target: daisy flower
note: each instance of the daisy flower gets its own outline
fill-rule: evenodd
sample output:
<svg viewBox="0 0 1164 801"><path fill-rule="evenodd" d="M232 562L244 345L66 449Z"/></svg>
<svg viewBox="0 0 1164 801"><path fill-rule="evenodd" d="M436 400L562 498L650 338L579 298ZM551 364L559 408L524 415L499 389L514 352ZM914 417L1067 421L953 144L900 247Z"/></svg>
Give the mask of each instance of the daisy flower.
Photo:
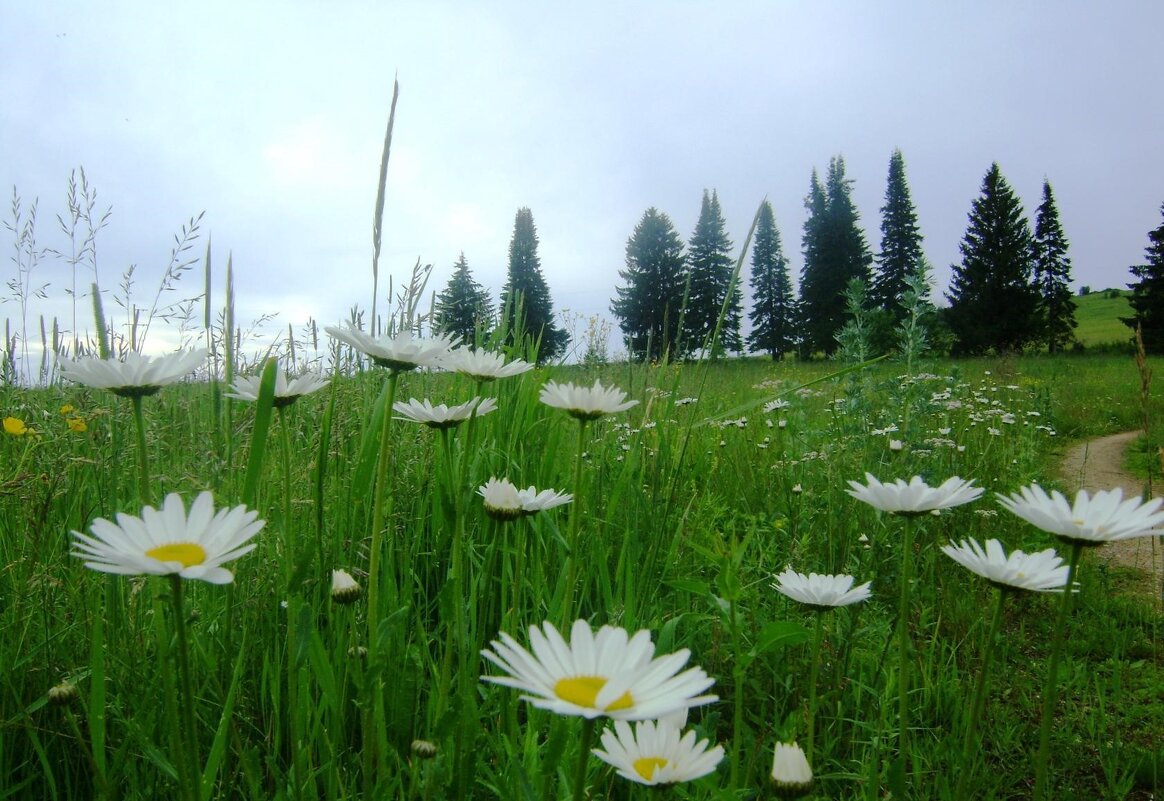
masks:
<svg viewBox="0 0 1164 801"><path fill-rule="evenodd" d="M340 604L348 604L357 600L362 593L362 589L350 573L344 570L332 570L331 596L333 601Z"/></svg>
<svg viewBox="0 0 1164 801"><path fill-rule="evenodd" d="M287 406L295 402L300 397L328 386L328 380L318 373L308 373L290 380L282 371L277 371L274 395L274 406L278 408ZM232 391L224 396L251 402L258 401L261 385L262 375L236 379L231 387Z"/></svg>
<svg viewBox="0 0 1164 801"><path fill-rule="evenodd" d="M625 721L616 720L613 729L604 731L601 738L602 749L594 749L592 753L600 759L615 768L619 775L631 781L646 785L663 785L691 781L711 773L723 758L725 749L718 745L708 750L709 740L696 741L696 732L689 731L682 735L680 728L661 721L643 721L636 723L634 729Z"/></svg>
<svg viewBox="0 0 1164 801"><path fill-rule="evenodd" d="M486 381L515 376L533 369L533 365L525 361L518 359L506 363L503 354L482 350L477 350L466 347L459 347L448 352L440 361L440 367L464 374L478 381Z"/></svg>
<svg viewBox="0 0 1164 801"><path fill-rule="evenodd" d="M519 489L508 480L491 477L484 485L478 488L478 494L483 497L486 514L498 520L512 520L524 514L531 514L569 503L573 500L573 495L550 490L537 491L533 485L525 489Z"/></svg>
<svg viewBox="0 0 1164 801"><path fill-rule="evenodd" d="M93 388L108 389L117 395L125 397L140 397L155 394L163 386L175 383L199 366L206 358L208 351L204 348L153 357L130 351L122 362L114 358L104 360L93 358L75 360L65 357L60 358L61 373L64 378Z"/></svg>
<svg viewBox="0 0 1164 801"><path fill-rule="evenodd" d="M522 699L555 713L592 719L603 716L618 720L640 720L655 719L686 707L698 706L717 700L715 695L700 695L715 682L700 667L680 671L691 656L686 649L656 658L649 632L643 629L630 637L625 629L604 625L595 634L585 620L576 620L572 627L570 642L566 641L549 621L529 629L532 653L503 631L491 644L493 651L481 651L484 657L510 675L482 676L483 680L523 691Z"/></svg>
<svg viewBox="0 0 1164 801"><path fill-rule="evenodd" d="M868 599L871 594L869 589L871 581L853 588L854 577L847 575L824 575L813 573L806 575L787 569L777 577L777 582L771 586L781 593L797 601L822 610L857 603Z"/></svg>
<svg viewBox="0 0 1164 801"><path fill-rule="evenodd" d="M244 555L256 546L249 541L266 523L257 519L258 513L241 505L216 511L211 493L202 491L191 505L188 514L180 494L172 493L165 498L162 509L145 506L140 517L118 512L116 523L98 517L90 526L92 537L74 530L74 556L85 560L85 566L96 571L126 575L164 575L177 574L183 578L201 580L216 584L231 583L234 574L219 565Z"/></svg>
<svg viewBox="0 0 1164 801"><path fill-rule="evenodd" d="M626 393L615 387L604 387L598 379L592 387L576 386L572 383L559 384L551 380L544 385L539 396L540 401L549 406L562 409L572 416L581 420L595 420L605 415L624 411L638 404L637 400L626 401Z"/></svg>
<svg viewBox="0 0 1164 801"><path fill-rule="evenodd" d="M965 481L956 476L949 479L937 487L931 487L918 476L913 477L909 483L899 479L889 484L882 484L872 474L866 473L867 486L855 481L849 481L851 489L846 491L852 496L884 512L903 515L918 515L961 505L978 499L983 492L982 488L973 486L973 481Z"/></svg>
<svg viewBox="0 0 1164 801"><path fill-rule="evenodd" d="M996 587L1006 590L1050 591L1060 589L1067 584L1068 567L1052 548L1037 553L1027 554L1020 550L1015 550L1008 556L997 539L987 540L985 550L975 539L967 539L956 545L945 545L940 548L945 554L969 570L986 579Z"/></svg>
<svg viewBox="0 0 1164 801"><path fill-rule="evenodd" d="M454 427L467 420L474 415L480 417L497 409L496 399L475 397L466 403L450 407L442 403L434 407L428 399L421 401L412 398L407 402L394 402L393 409L401 415L400 419L420 423L433 428L442 429Z"/></svg>
<svg viewBox="0 0 1164 801"><path fill-rule="evenodd" d="M1009 496L998 494L998 501L1005 508L1033 525L1058 537L1065 542L1086 546L1098 546L1108 542L1163 533L1160 528L1164 523L1164 512L1159 511L1164 499L1156 498L1144 503L1138 498L1123 500L1122 489L1099 491L1092 497L1084 490L1079 491L1072 505L1059 491L1053 491L1050 496L1037 484L1033 484Z"/></svg>
<svg viewBox="0 0 1164 801"><path fill-rule="evenodd" d="M325 331L334 338L365 354L376 364L396 372L406 372L422 367L435 367L455 344L455 340L446 334L430 339L414 338L408 330L402 331L393 336L374 337L353 327L326 327Z"/></svg>

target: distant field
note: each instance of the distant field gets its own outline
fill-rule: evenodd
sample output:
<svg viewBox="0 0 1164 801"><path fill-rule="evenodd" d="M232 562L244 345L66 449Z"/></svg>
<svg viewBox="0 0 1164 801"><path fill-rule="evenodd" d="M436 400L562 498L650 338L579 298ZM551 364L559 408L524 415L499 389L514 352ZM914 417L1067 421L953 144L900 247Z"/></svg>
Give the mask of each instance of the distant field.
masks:
<svg viewBox="0 0 1164 801"><path fill-rule="evenodd" d="M1076 314L1077 327L1075 336L1086 346L1091 347L1106 344L1127 342L1131 335L1131 330L1119 318L1132 315L1129 300L1130 292L1125 290L1117 297L1108 297L1108 291L1097 291L1084 296L1076 296L1074 299L1077 305Z"/></svg>

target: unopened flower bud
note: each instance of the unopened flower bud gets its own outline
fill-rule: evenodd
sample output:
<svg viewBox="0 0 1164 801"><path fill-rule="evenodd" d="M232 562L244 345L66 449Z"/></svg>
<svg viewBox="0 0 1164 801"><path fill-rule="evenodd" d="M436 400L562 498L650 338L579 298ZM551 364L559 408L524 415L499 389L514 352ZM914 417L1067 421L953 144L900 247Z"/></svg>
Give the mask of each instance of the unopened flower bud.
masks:
<svg viewBox="0 0 1164 801"><path fill-rule="evenodd" d="M47 693L47 697L50 704L61 706L66 706L76 701L79 696L79 692L76 686L69 681L65 680L49 689Z"/></svg>
<svg viewBox="0 0 1164 801"><path fill-rule="evenodd" d="M349 573L343 570L332 570L332 582L331 595L333 602L340 604L349 604L357 600L362 593L362 588Z"/></svg>
<svg viewBox="0 0 1164 801"><path fill-rule="evenodd" d="M795 742L791 744L778 743L775 747L771 777L772 783L777 795L786 798L798 798L808 793L812 786L813 776L811 768L802 749Z"/></svg>
<svg viewBox="0 0 1164 801"><path fill-rule="evenodd" d="M412 741L411 746L411 751L413 755L420 759L426 760L435 758L439 747L434 743L427 740L417 739Z"/></svg>

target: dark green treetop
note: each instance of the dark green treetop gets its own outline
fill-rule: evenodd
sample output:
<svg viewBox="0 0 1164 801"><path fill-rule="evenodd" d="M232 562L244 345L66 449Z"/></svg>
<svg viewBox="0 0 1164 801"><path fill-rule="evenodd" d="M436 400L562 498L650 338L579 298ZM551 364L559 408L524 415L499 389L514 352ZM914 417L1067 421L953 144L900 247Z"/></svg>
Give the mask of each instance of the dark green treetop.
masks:
<svg viewBox="0 0 1164 801"><path fill-rule="evenodd" d="M1146 263L1129 268L1138 281L1129 285L1132 291L1130 302L1135 315L1123 321L1132 327L1140 326L1145 349L1149 353L1164 353L1164 221L1148 234L1149 244L1146 250ZM1164 203L1160 210L1164 216Z"/></svg>
<svg viewBox="0 0 1164 801"><path fill-rule="evenodd" d="M776 224L771 204L765 200L761 207L755 230L751 261L752 271L750 282L753 296L753 306L749 316L753 327L747 338L750 352L767 351L775 361L795 347L798 337L797 303L789 275L787 260L783 253L780 234Z"/></svg>
<svg viewBox="0 0 1164 801"><path fill-rule="evenodd" d="M487 290L473 279L463 251L454 266L454 272L445 289L437 296L435 310L436 323L435 327L438 332L451 334L467 345L479 344L487 335L493 324L494 312L492 301Z"/></svg>
<svg viewBox="0 0 1164 801"><path fill-rule="evenodd" d="M946 296L950 303L945 315L954 338L953 355L973 355L1014 352L1039 339L1038 291L1033 282L1033 240L1020 201L1002 175L998 164L994 162L984 178L980 196L973 201L968 227L960 247L963 262L953 266L953 280Z"/></svg>
<svg viewBox="0 0 1164 801"><path fill-rule="evenodd" d="M730 289L731 297L718 336L718 341L712 344L712 352L739 351L743 348L740 330L742 314L742 298L738 283L731 287L734 264L731 255L732 243L726 233L726 226L716 192L703 192L700 216L693 234L688 243L688 261L690 276L690 289L683 324L684 340L693 348L701 347L715 330L721 309Z"/></svg>
<svg viewBox="0 0 1164 801"><path fill-rule="evenodd" d="M1043 329L1042 338L1051 353L1060 352L1074 341L1075 313L1076 306L1070 289L1071 273L1071 261L1067 254L1068 243L1062 228L1050 184L1045 179L1043 187L1043 201L1037 210L1034 239L1034 274L1040 297L1039 310Z"/></svg>
<svg viewBox="0 0 1164 801"><path fill-rule="evenodd" d="M647 210L629 238L626 246L625 269L618 271L625 284L616 288L616 296L611 305L612 312L618 320L630 356L635 359L659 360L665 357L671 359L684 357L686 345L680 343L680 323L686 285L684 245L668 216L652 207Z"/></svg>
<svg viewBox="0 0 1164 801"><path fill-rule="evenodd" d="M870 299L873 305L888 312L894 323L901 320L905 312L899 301L907 287L906 278L917 270L922 258L922 237L906 179L904 159L900 150L894 150L889 163L885 203L881 208L881 251L876 260L876 268L870 292Z"/></svg>
<svg viewBox="0 0 1164 801"><path fill-rule="evenodd" d="M555 325L551 297L543 275L537 251L538 240L531 210L524 206L516 214L513 234L509 248L508 277L501 294L501 307L507 331L507 341L513 343L516 334L540 344L534 358L540 363L550 360L564 353L569 337L565 331Z"/></svg>

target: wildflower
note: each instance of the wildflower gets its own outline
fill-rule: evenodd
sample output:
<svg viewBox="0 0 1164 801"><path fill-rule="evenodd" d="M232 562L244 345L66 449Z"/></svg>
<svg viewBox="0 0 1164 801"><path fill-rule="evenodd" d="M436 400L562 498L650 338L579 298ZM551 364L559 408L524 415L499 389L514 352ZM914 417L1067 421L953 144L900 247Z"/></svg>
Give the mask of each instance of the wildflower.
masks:
<svg viewBox="0 0 1164 801"><path fill-rule="evenodd" d="M420 759L425 760L434 759L438 751L438 746L434 743L430 741L421 739L416 739L411 742L410 749L413 755Z"/></svg>
<svg viewBox="0 0 1164 801"><path fill-rule="evenodd" d="M771 413L771 412L791 407L791 402L783 399L776 399L764 405L763 410L764 413Z"/></svg>
<svg viewBox="0 0 1164 801"><path fill-rule="evenodd" d="M67 416L71 415L75 411L75 407L70 404L63 404L59 409L59 414L63 416Z"/></svg>
<svg viewBox="0 0 1164 801"><path fill-rule="evenodd" d="M585 620L576 620L572 627L570 643L566 642L550 622L529 629L532 654L503 631L491 644L494 651L481 651L485 658L510 675L504 676L482 676L483 680L524 691L522 698L541 708L565 715L581 716L590 719L605 716L618 720L646 720L717 700L715 695L699 695L714 683L701 668L691 668L679 673L691 655L686 649L656 658L649 632L642 630L630 637L624 629L605 625L595 634Z"/></svg>
<svg viewBox="0 0 1164 801"><path fill-rule="evenodd" d="M949 479L937 487L930 487L917 475L908 484L899 478L891 484L882 484L873 475L866 473L867 486L854 481L849 481L851 488L848 494L882 511L895 514L910 515L923 514L964 504L975 500L981 496L983 489L973 486L973 481L965 481L956 476Z"/></svg>
<svg viewBox="0 0 1164 801"><path fill-rule="evenodd" d="M821 610L858 603L870 597L870 582L852 588L854 577L847 575L824 575L813 573L806 575L787 569L777 577L777 583L771 585L774 589L792 599Z"/></svg>
<svg viewBox="0 0 1164 801"><path fill-rule="evenodd" d="M940 548L945 554L969 570L986 579L993 585L1004 590L1050 591L1060 589L1067 584L1068 567L1052 548L1033 554L1027 554L1020 550L1013 551L1008 557L997 539L987 540L985 550L973 539L967 539L956 545L945 545Z"/></svg>
<svg viewBox="0 0 1164 801"><path fill-rule="evenodd" d="M1108 542L1162 533L1158 530L1164 523L1164 512L1159 511L1164 499L1156 498L1144 503L1137 498L1123 499L1120 487L1110 491L1098 491L1091 497L1085 489L1080 491L1071 505L1059 491L1053 491L1050 497L1038 484L1033 484L1010 496L998 495L998 501L1006 509L1035 526L1056 536L1065 542L1086 546L1098 546Z"/></svg>
<svg viewBox="0 0 1164 801"><path fill-rule="evenodd" d="M796 797L804 794L810 789L813 779L812 771L804 752L794 741L792 744L778 743L775 747L771 774L771 779L777 792L787 797Z"/></svg>
<svg viewBox="0 0 1164 801"><path fill-rule="evenodd" d="M492 476L484 485L478 488L478 494L483 497L486 514L495 519L504 520L513 520L525 514L531 514L569 503L573 500L573 496L550 489L538 491L532 486L520 490L507 479L498 479Z"/></svg>
<svg viewBox="0 0 1164 801"><path fill-rule="evenodd" d="M277 370L273 404L276 408L288 406L293 403L300 397L314 392L327 386L329 381L317 373L308 373L290 380L282 371ZM253 402L258 401L261 385L262 375L236 379L231 388L232 393L226 393L226 397Z"/></svg>
<svg viewBox="0 0 1164 801"><path fill-rule="evenodd" d="M64 680L49 689L47 693L47 699L50 704L58 706L66 706L71 704L79 698L79 691L74 683Z"/></svg>
<svg viewBox="0 0 1164 801"><path fill-rule="evenodd" d="M164 575L177 574L186 579L198 579L217 584L231 583L234 574L219 565L244 555L255 547L254 543L246 544L266 523L256 519L258 512L247 510L243 505L215 511L211 492L201 492L191 505L188 515L180 495L172 493L167 496L161 509L145 506L140 517L118 513L116 524L101 517L90 525L91 537L76 531L71 532L75 539L73 555L86 560L85 567L102 572L129 575Z"/></svg>
<svg viewBox="0 0 1164 801"><path fill-rule="evenodd" d="M540 394L540 401L549 406L562 409L572 416L581 420L595 420L605 415L624 411L638 404L637 400L626 401L626 393L615 387L604 387L598 379L592 387L580 387L571 383L559 384L551 380L544 385Z"/></svg>
<svg viewBox="0 0 1164 801"><path fill-rule="evenodd" d="M603 749L593 749L594 755L616 769L619 775L631 781L646 785L663 785L691 781L711 773L723 759L724 749L718 745L708 750L709 740L696 741L696 733L690 730L681 736L681 729L662 721L642 721L635 724L634 731L626 721L616 720L613 729L604 731L601 738Z"/></svg>
<svg viewBox="0 0 1164 801"><path fill-rule="evenodd" d="M411 398L408 402L397 402L393 404L393 409L402 415L401 419L423 424L432 428L443 429L457 426L474 415L480 417L497 409L496 399L475 397L470 401L450 408L445 403L433 406L429 400L419 401Z"/></svg>
<svg viewBox="0 0 1164 801"><path fill-rule="evenodd" d="M331 336L365 354L376 364L396 372L406 372L422 367L437 366L456 342L446 334L432 339L413 338L407 330L399 332L395 335L377 338L350 326L346 328L326 327L325 331Z"/></svg>
<svg viewBox="0 0 1164 801"><path fill-rule="evenodd" d="M147 356L134 352L127 353L123 362L113 358L104 360L93 358L75 360L64 357L60 360L61 374L65 378L90 387L109 390L115 394L124 397L141 397L155 394L164 386L175 383L191 372L206 359L207 349L187 350L155 357Z"/></svg>
<svg viewBox="0 0 1164 801"><path fill-rule="evenodd" d="M82 417L70 417L66 419L66 424L70 431L77 433L83 433L87 431L87 423Z"/></svg>
<svg viewBox="0 0 1164 801"><path fill-rule="evenodd" d="M3 427L5 432L13 436L22 436L32 431L27 427L22 420L13 416L9 416L3 419Z"/></svg>
<svg viewBox="0 0 1164 801"><path fill-rule="evenodd" d="M340 604L349 604L357 600L362 593L362 589L353 577L345 570L332 570L331 598L334 602Z"/></svg>
<svg viewBox="0 0 1164 801"><path fill-rule="evenodd" d="M463 347L459 347L448 352L441 359L438 366L464 374L478 381L486 381L515 376L533 369L533 365L518 358L506 364L503 354Z"/></svg>
<svg viewBox="0 0 1164 801"><path fill-rule="evenodd" d="M902 451L904 447L903 441L898 439L890 439L888 445L889 449L892 451Z"/></svg>

